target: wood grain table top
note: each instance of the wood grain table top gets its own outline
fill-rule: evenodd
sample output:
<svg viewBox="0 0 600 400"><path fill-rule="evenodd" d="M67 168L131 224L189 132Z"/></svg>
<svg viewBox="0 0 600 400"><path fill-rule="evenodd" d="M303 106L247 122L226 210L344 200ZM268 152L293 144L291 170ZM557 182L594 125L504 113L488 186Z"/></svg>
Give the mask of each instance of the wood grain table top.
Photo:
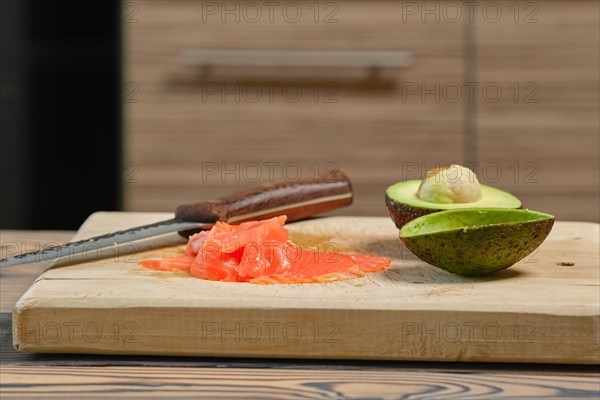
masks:
<svg viewBox="0 0 600 400"><path fill-rule="evenodd" d="M209 398L388 398L545 398L600 398L600 372L597 366L527 364L343 361L313 360L180 357L74 355L52 354L37 355L17 352L12 345L12 325L11 312L14 304L39 274L49 266L46 262L24 266L6 268L0 271L0 397L109 397L178 397L197 396ZM52 244L68 241L75 232L55 231L5 231L0 231L0 244L3 250L16 245L23 251L29 251Z"/></svg>

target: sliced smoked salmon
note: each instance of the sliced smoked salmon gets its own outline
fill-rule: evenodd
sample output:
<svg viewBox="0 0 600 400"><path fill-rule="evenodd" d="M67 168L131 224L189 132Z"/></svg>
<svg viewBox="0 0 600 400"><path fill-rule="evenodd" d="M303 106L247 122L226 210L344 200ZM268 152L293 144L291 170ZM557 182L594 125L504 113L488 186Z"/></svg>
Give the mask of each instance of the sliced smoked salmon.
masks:
<svg viewBox="0 0 600 400"><path fill-rule="evenodd" d="M160 258L154 258L141 260L139 263L144 267L151 269L162 271L189 271L192 264L196 256L185 254L179 256Z"/></svg>
<svg viewBox="0 0 600 400"><path fill-rule="evenodd" d="M305 250L292 244L288 239L288 232L283 226L287 216L279 216L268 220L247 222L236 225L231 225L218 221L211 230L198 233L190 237L187 244L185 254L173 257L148 259L140 261L140 266L162 271L185 271L200 279L234 282L247 282L259 284L322 283L359 277L368 272L382 271L390 265L391 259L372 256Z"/></svg>

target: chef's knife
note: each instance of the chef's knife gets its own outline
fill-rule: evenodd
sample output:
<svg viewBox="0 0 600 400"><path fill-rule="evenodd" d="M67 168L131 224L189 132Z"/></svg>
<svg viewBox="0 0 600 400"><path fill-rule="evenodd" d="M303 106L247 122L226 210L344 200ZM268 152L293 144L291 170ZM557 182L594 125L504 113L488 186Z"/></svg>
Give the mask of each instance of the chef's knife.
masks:
<svg viewBox="0 0 600 400"><path fill-rule="evenodd" d="M245 221L265 219L280 215L287 215L288 222L302 219L313 215L352 204L352 187L348 178L339 170L316 178L304 178L299 180L269 184L236 193L221 199L180 206L176 209L174 218L156 223L140 226L54 247L1 259L0 267L6 267L61 258L126 243L172 232L177 232L186 238L192 233L204 229L210 229L217 220L232 224L237 224Z"/></svg>

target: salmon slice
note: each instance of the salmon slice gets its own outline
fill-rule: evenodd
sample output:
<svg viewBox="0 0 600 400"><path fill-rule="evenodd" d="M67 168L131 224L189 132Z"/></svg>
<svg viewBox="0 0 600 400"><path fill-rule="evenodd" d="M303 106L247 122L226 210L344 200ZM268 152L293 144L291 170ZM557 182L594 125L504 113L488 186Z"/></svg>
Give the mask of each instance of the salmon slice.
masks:
<svg viewBox="0 0 600 400"><path fill-rule="evenodd" d="M294 275L271 275L263 276L251 279L249 282L255 284L286 284L309 283L325 283L334 281L345 280L364 276L364 272L361 271L357 264L349 269L344 271L328 273L320 276Z"/></svg>
<svg viewBox="0 0 600 400"><path fill-rule="evenodd" d="M346 254L305 250L298 247L288 241L288 232L283 226L287 216L279 216L268 220L247 222L236 225L231 225L218 221L211 230L198 233L190 237L183 256L144 260L139 264L147 268L164 271L187 271L197 278L208 280L263 284L322 283L359 277L366 273L382 271L391 264L391 259L372 256Z"/></svg>
<svg viewBox="0 0 600 400"><path fill-rule="evenodd" d="M373 256L363 255L348 255L358 265L359 265L361 270L365 272L378 272L383 270L390 266L391 262L391 259Z"/></svg>
<svg viewBox="0 0 600 400"><path fill-rule="evenodd" d="M196 255L191 265L190 273L194 276L201 279L221 281L234 282L239 281L238 267L243 253L243 247L236 251L229 253L221 252L219 247L211 243L205 243L202 247L200 252Z"/></svg>
<svg viewBox="0 0 600 400"><path fill-rule="evenodd" d="M186 254L178 256L161 258L154 258L142 260L138 263L142 266L151 269L162 271L182 271L189 272L195 257Z"/></svg>
<svg viewBox="0 0 600 400"><path fill-rule="evenodd" d="M208 236L210 231L202 231L193 235L188 238L188 242L186 248L186 254L194 256L199 252L203 244Z"/></svg>
<svg viewBox="0 0 600 400"><path fill-rule="evenodd" d="M231 225L218 221L210 231L202 231L191 236L186 247L186 254L195 255L199 253L203 245L210 243L219 247L222 252L232 252L250 243L261 243L267 240L272 240L280 242L285 242L288 238L287 230L282 226L285 222L287 216L280 216L267 220L246 222L239 225Z"/></svg>

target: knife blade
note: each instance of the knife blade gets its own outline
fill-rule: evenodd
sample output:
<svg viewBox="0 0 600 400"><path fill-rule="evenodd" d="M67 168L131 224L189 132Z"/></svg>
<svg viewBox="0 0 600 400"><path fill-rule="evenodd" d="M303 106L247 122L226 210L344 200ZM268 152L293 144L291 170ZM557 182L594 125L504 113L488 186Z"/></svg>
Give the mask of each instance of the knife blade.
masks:
<svg viewBox="0 0 600 400"><path fill-rule="evenodd" d="M203 229L209 229L218 221L235 224L247 221L265 219L280 215L287 215L287 222L299 220L314 215L350 205L353 199L352 186L348 178L343 172L336 170L320 176L264 185L239 192L223 198L192 204L187 204L177 207L174 218L143 226L139 226L57 246L50 247L37 251L25 253L1 259L0 267L7 267L70 257L93 250L98 254L97 250L173 232L177 232L186 238L191 234ZM86 258L87 262L95 259Z"/></svg>

